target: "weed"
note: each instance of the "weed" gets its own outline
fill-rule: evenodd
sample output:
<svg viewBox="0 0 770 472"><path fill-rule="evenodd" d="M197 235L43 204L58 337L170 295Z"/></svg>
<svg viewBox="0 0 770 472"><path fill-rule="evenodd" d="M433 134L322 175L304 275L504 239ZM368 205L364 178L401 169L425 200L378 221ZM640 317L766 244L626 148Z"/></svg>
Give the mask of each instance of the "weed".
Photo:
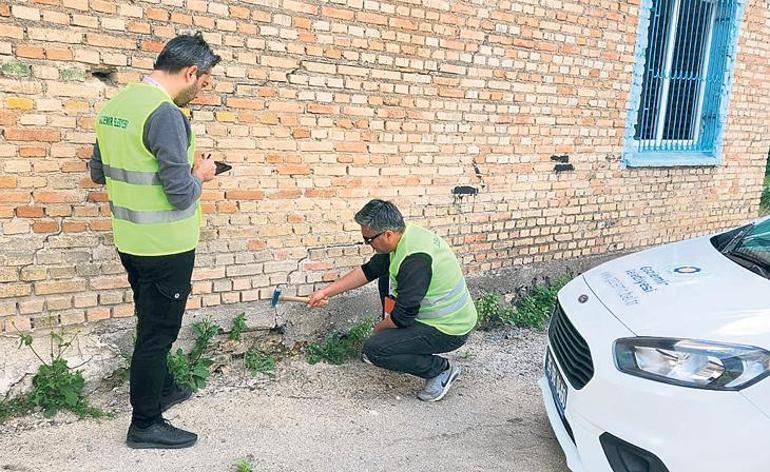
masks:
<svg viewBox="0 0 770 472"><path fill-rule="evenodd" d="M245 313L242 313L233 320L233 325L228 337L229 340L236 341L240 341L242 333L246 328L246 324L245 320L246 318Z"/></svg>
<svg viewBox="0 0 770 472"><path fill-rule="evenodd" d="M236 472L254 472L254 470L252 464L246 459L242 459L236 463Z"/></svg>
<svg viewBox="0 0 770 472"><path fill-rule="evenodd" d="M0 424L4 423L11 418L22 416L28 413L32 410L32 406L30 405L26 395L22 395L14 398L10 398L0 399Z"/></svg>
<svg viewBox="0 0 770 472"><path fill-rule="evenodd" d="M245 367L254 375L261 373L272 375L275 368L275 361L272 356L256 348L253 348L246 352L244 359Z"/></svg>
<svg viewBox="0 0 770 472"><path fill-rule="evenodd" d="M498 294L486 294L476 302L479 329L484 330L499 326L512 326L542 329L545 322L550 316L555 305L558 291L571 279L571 275L563 275L552 280L545 286L539 286L531 289L513 305L509 305L502 302Z"/></svg>
<svg viewBox="0 0 770 472"><path fill-rule="evenodd" d="M335 333L327 336L322 343L313 343L308 346L307 353L307 359L310 364L314 364L324 360L329 363L338 365L344 363L345 361L359 356L364 342L371 331L375 323L375 317L370 317L355 325L345 334Z"/></svg>
<svg viewBox="0 0 770 472"><path fill-rule="evenodd" d="M514 325L521 327L530 327L538 329L542 329L545 321L549 318L555 306L558 292L571 278L571 275L563 275L551 281L548 285L540 287L535 287L524 297L517 302L514 318Z"/></svg>
<svg viewBox="0 0 770 472"><path fill-rule="evenodd" d="M478 316L478 328L484 330L503 325L513 325L514 313L513 306L501 304L500 296L494 293L490 293L483 296L477 300L476 305Z"/></svg>
<svg viewBox="0 0 770 472"><path fill-rule="evenodd" d="M193 347L189 353L185 354L181 347L174 353L170 353L168 359L168 367L178 384L186 386L196 391L204 387L210 374L210 367L214 364L212 359L202 356L209 347L213 338L220 332L221 327L209 320L193 323L192 330L195 337L195 342Z"/></svg>
<svg viewBox="0 0 770 472"><path fill-rule="evenodd" d="M32 390L23 396L8 400L4 400L0 413L0 417L17 416L36 408L42 409L46 417L52 417L61 410L69 410L81 418L88 417L104 417L105 413L89 404L83 393L85 382L81 371L69 367L64 355L71 346L77 337L77 333L67 340L61 333L50 332L50 360L44 360L34 347L32 335L21 332L13 325L19 335L19 343L18 348L25 346L29 348L41 363L32 381Z"/></svg>
<svg viewBox="0 0 770 472"><path fill-rule="evenodd" d="M760 214L765 215L770 214L770 176L767 176L765 179L760 201Z"/></svg>

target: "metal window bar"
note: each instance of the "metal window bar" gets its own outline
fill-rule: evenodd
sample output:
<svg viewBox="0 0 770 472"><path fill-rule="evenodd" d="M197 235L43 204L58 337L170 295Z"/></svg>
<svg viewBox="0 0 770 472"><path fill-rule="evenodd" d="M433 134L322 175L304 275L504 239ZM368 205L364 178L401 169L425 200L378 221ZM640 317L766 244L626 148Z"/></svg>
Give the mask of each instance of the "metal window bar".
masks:
<svg viewBox="0 0 770 472"><path fill-rule="evenodd" d="M651 12L645 68L635 133L639 152L712 152L720 125L719 116L729 44L737 8L737 0L654 0Z"/></svg>

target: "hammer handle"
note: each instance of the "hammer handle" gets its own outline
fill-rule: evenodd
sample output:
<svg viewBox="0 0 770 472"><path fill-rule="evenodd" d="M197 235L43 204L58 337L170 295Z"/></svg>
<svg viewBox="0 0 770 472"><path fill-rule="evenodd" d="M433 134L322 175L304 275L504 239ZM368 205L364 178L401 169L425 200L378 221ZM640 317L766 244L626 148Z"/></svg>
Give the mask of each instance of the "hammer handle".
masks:
<svg viewBox="0 0 770 472"><path fill-rule="evenodd" d="M289 295L282 295L278 297L280 301L284 301L297 302L308 303L310 299L310 297L291 296Z"/></svg>

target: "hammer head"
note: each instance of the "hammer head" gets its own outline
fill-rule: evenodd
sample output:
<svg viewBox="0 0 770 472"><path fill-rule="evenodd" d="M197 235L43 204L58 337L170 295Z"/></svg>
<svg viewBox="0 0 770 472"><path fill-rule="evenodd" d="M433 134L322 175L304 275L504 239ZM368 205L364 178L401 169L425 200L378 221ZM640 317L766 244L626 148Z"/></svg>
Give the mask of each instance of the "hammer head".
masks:
<svg viewBox="0 0 770 472"><path fill-rule="evenodd" d="M272 307L276 307L279 302L279 298L281 294L281 288L277 286L274 290L271 301L271 305Z"/></svg>

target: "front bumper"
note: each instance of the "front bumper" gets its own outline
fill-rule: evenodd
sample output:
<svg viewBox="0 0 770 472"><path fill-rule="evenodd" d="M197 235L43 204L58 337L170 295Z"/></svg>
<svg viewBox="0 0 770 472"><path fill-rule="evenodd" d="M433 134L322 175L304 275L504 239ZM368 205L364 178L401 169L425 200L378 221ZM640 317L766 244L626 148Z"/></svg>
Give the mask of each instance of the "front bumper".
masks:
<svg viewBox="0 0 770 472"><path fill-rule="evenodd" d="M669 472L722 472L727 471L766 472L770 463L770 450L767 446L770 435L770 420L740 392L716 392L678 387L631 376L617 370L614 363L613 344L617 338L635 336L603 306L580 276L568 284L558 295L566 315L591 349L594 373L590 381L578 391L567 380L564 368L554 356L554 360L567 387L567 399L563 423L548 381L545 377L539 382L550 423L565 454L569 468L574 472L622 472L612 468L599 438L606 433L650 453L659 459ZM579 295L588 295L588 302L577 303Z"/></svg>

